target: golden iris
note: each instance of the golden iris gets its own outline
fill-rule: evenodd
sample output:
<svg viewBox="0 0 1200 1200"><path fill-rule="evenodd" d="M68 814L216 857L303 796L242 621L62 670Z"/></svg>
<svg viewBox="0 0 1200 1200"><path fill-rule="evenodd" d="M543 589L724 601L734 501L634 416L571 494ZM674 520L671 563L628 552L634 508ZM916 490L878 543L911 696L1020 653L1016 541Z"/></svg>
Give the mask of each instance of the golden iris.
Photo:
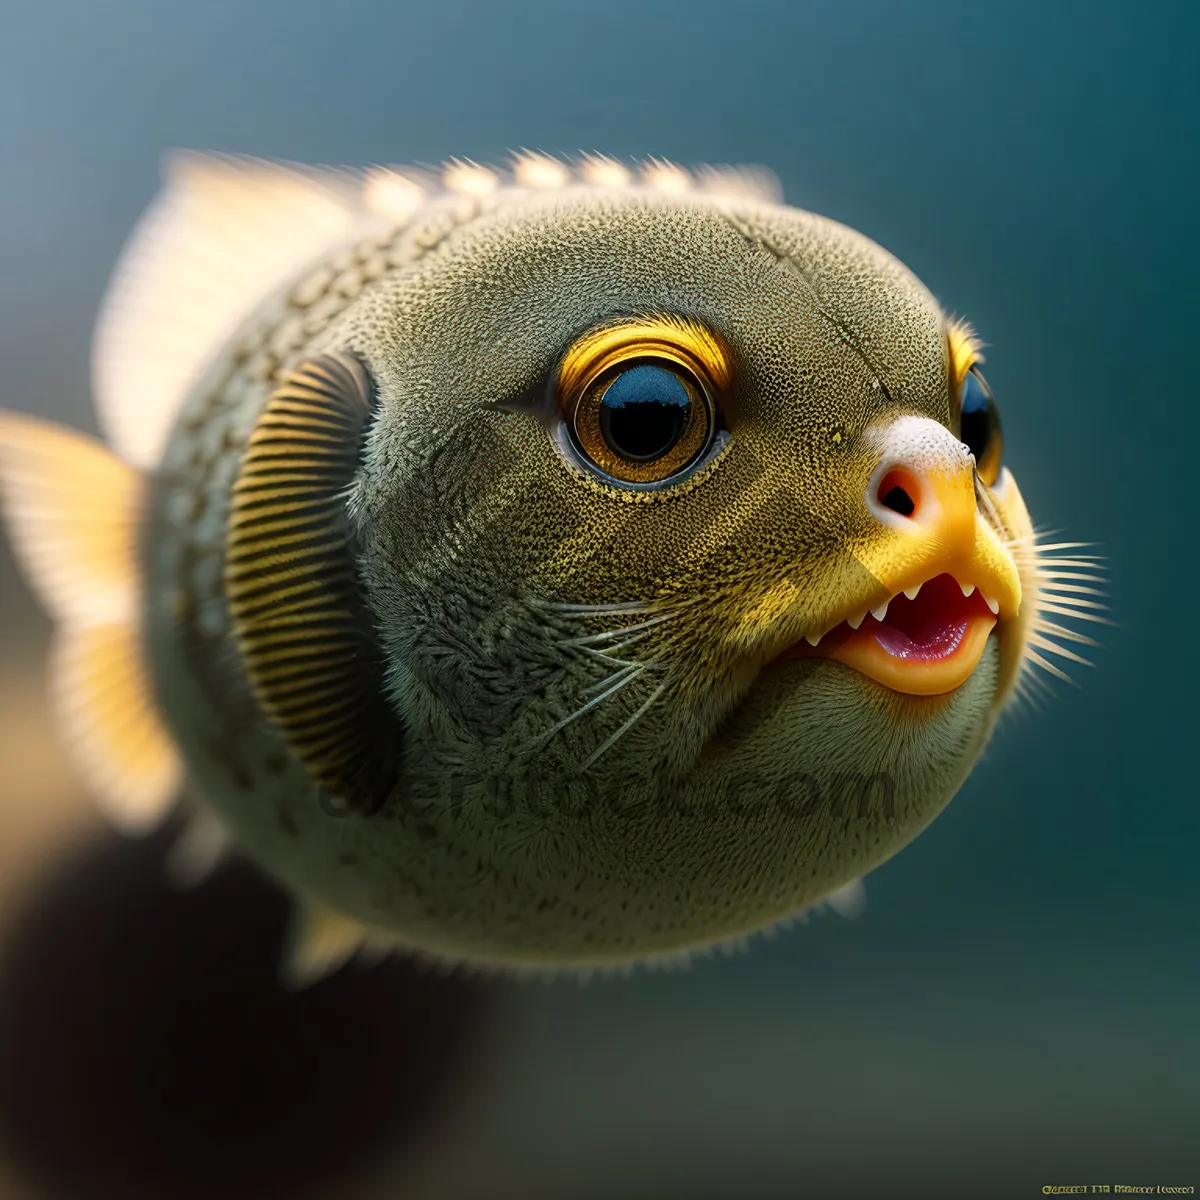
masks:
<svg viewBox="0 0 1200 1200"><path fill-rule="evenodd" d="M717 402L731 379L727 348L712 333L691 320L673 317L651 317L604 327L582 337L565 356L558 375L559 404L574 443L591 465L616 481L635 484L659 483L680 473L702 456L712 443L719 421Z"/></svg>

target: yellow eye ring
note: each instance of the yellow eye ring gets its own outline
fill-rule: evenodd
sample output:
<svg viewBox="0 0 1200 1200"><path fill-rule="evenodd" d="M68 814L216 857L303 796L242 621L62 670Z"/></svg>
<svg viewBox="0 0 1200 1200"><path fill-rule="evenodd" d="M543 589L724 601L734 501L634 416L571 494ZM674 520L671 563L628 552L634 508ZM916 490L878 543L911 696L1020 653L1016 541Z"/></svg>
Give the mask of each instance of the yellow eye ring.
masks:
<svg viewBox="0 0 1200 1200"><path fill-rule="evenodd" d="M571 347L558 370L557 391L561 413L577 449L593 467L616 481L632 484L660 483L685 470L711 445L719 424L719 404L732 378L728 348L712 333L692 320L676 317L644 317L592 330Z"/></svg>

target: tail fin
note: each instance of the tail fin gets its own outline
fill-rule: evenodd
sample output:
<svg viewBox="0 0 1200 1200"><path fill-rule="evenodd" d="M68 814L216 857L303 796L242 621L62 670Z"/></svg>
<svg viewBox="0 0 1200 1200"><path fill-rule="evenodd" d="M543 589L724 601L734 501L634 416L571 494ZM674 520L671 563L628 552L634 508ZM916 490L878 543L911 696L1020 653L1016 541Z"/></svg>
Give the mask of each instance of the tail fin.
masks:
<svg viewBox="0 0 1200 1200"><path fill-rule="evenodd" d="M169 810L182 776L178 754L155 708L138 632L140 610L136 536L143 492L143 478L93 439L59 426L11 413L0 413L0 493L15 553L36 593L56 622L51 664L51 694L71 749L107 814L130 832L152 828Z"/></svg>

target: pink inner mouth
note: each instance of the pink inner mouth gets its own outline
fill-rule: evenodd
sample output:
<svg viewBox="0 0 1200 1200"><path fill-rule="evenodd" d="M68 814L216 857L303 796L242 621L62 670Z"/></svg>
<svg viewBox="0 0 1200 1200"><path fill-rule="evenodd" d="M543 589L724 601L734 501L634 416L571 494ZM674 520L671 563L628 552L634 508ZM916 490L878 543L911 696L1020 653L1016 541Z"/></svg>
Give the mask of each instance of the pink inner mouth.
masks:
<svg viewBox="0 0 1200 1200"><path fill-rule="evenodd" d="M902 594L891 601L883 622L868 614L860 629L872 635L890 655L910 660L925 661L945 658L955 653L961 645L973 617L990 617L990 611L977 591L967 598L951 575L943 574L924 584L917 596L911 600Z"/></svg>
<svg viewBox="0 0 1200 1200"><path fill-rule="evenodd" d="M977 664L996 619L979 591L965 597L955 577L944 573L923 584L913 600L901 594L893 598L882 621L868 614L856 630L845 621L825 634L814 648L804 638L785 649L775 661L812 658L823 658L841 662L894 690L919 695L938 695L954 690L967 679Z"/></svg>

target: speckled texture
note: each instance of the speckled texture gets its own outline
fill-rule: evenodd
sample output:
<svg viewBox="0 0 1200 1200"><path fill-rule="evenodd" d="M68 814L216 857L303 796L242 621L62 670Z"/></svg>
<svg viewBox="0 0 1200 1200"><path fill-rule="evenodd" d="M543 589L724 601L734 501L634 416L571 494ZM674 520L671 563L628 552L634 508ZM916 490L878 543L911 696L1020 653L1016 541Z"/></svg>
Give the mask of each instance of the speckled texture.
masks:
<svg viewBox="0 0 1200 1200"><path fill-rule="evenodd" d="M316 266L265 305L187 399L158 474L147 553L149 633L162 703L200 789L249 851L294 889L440 957L506 964L602 964L668 955L747 933L794 914L894 854L943 809L983 748L1008 685L1002 627L969 682L943 698L902 697L831 661L768 663L778 651L857 598L878 600L872 563L901 537L872 517L863 499L883 431L902 415L951 422L945 318L922 284L870 240L821 218L768 202L577 187L438 198L405 226ZM250 698L222 595L221 568L230 491L244 445L278 370L327 348L355 351L376 380L380 408L348 503L362 547L360 564L407 749L401 782L387 807L370 819L341 815L319 794ZM556 445L548 384L571 341L600 322L647 311L686 315L722 335L735 357L727 446L681 486L652 492L623 490L578 467ZM578 640L654 618L606 662L594 653L613 644ZM652 608L596 617L554 605L643 604ZM618 682L618 690L546 737L579 707ZM577 772L636 714L635 722L581 774Z"/></svg>

